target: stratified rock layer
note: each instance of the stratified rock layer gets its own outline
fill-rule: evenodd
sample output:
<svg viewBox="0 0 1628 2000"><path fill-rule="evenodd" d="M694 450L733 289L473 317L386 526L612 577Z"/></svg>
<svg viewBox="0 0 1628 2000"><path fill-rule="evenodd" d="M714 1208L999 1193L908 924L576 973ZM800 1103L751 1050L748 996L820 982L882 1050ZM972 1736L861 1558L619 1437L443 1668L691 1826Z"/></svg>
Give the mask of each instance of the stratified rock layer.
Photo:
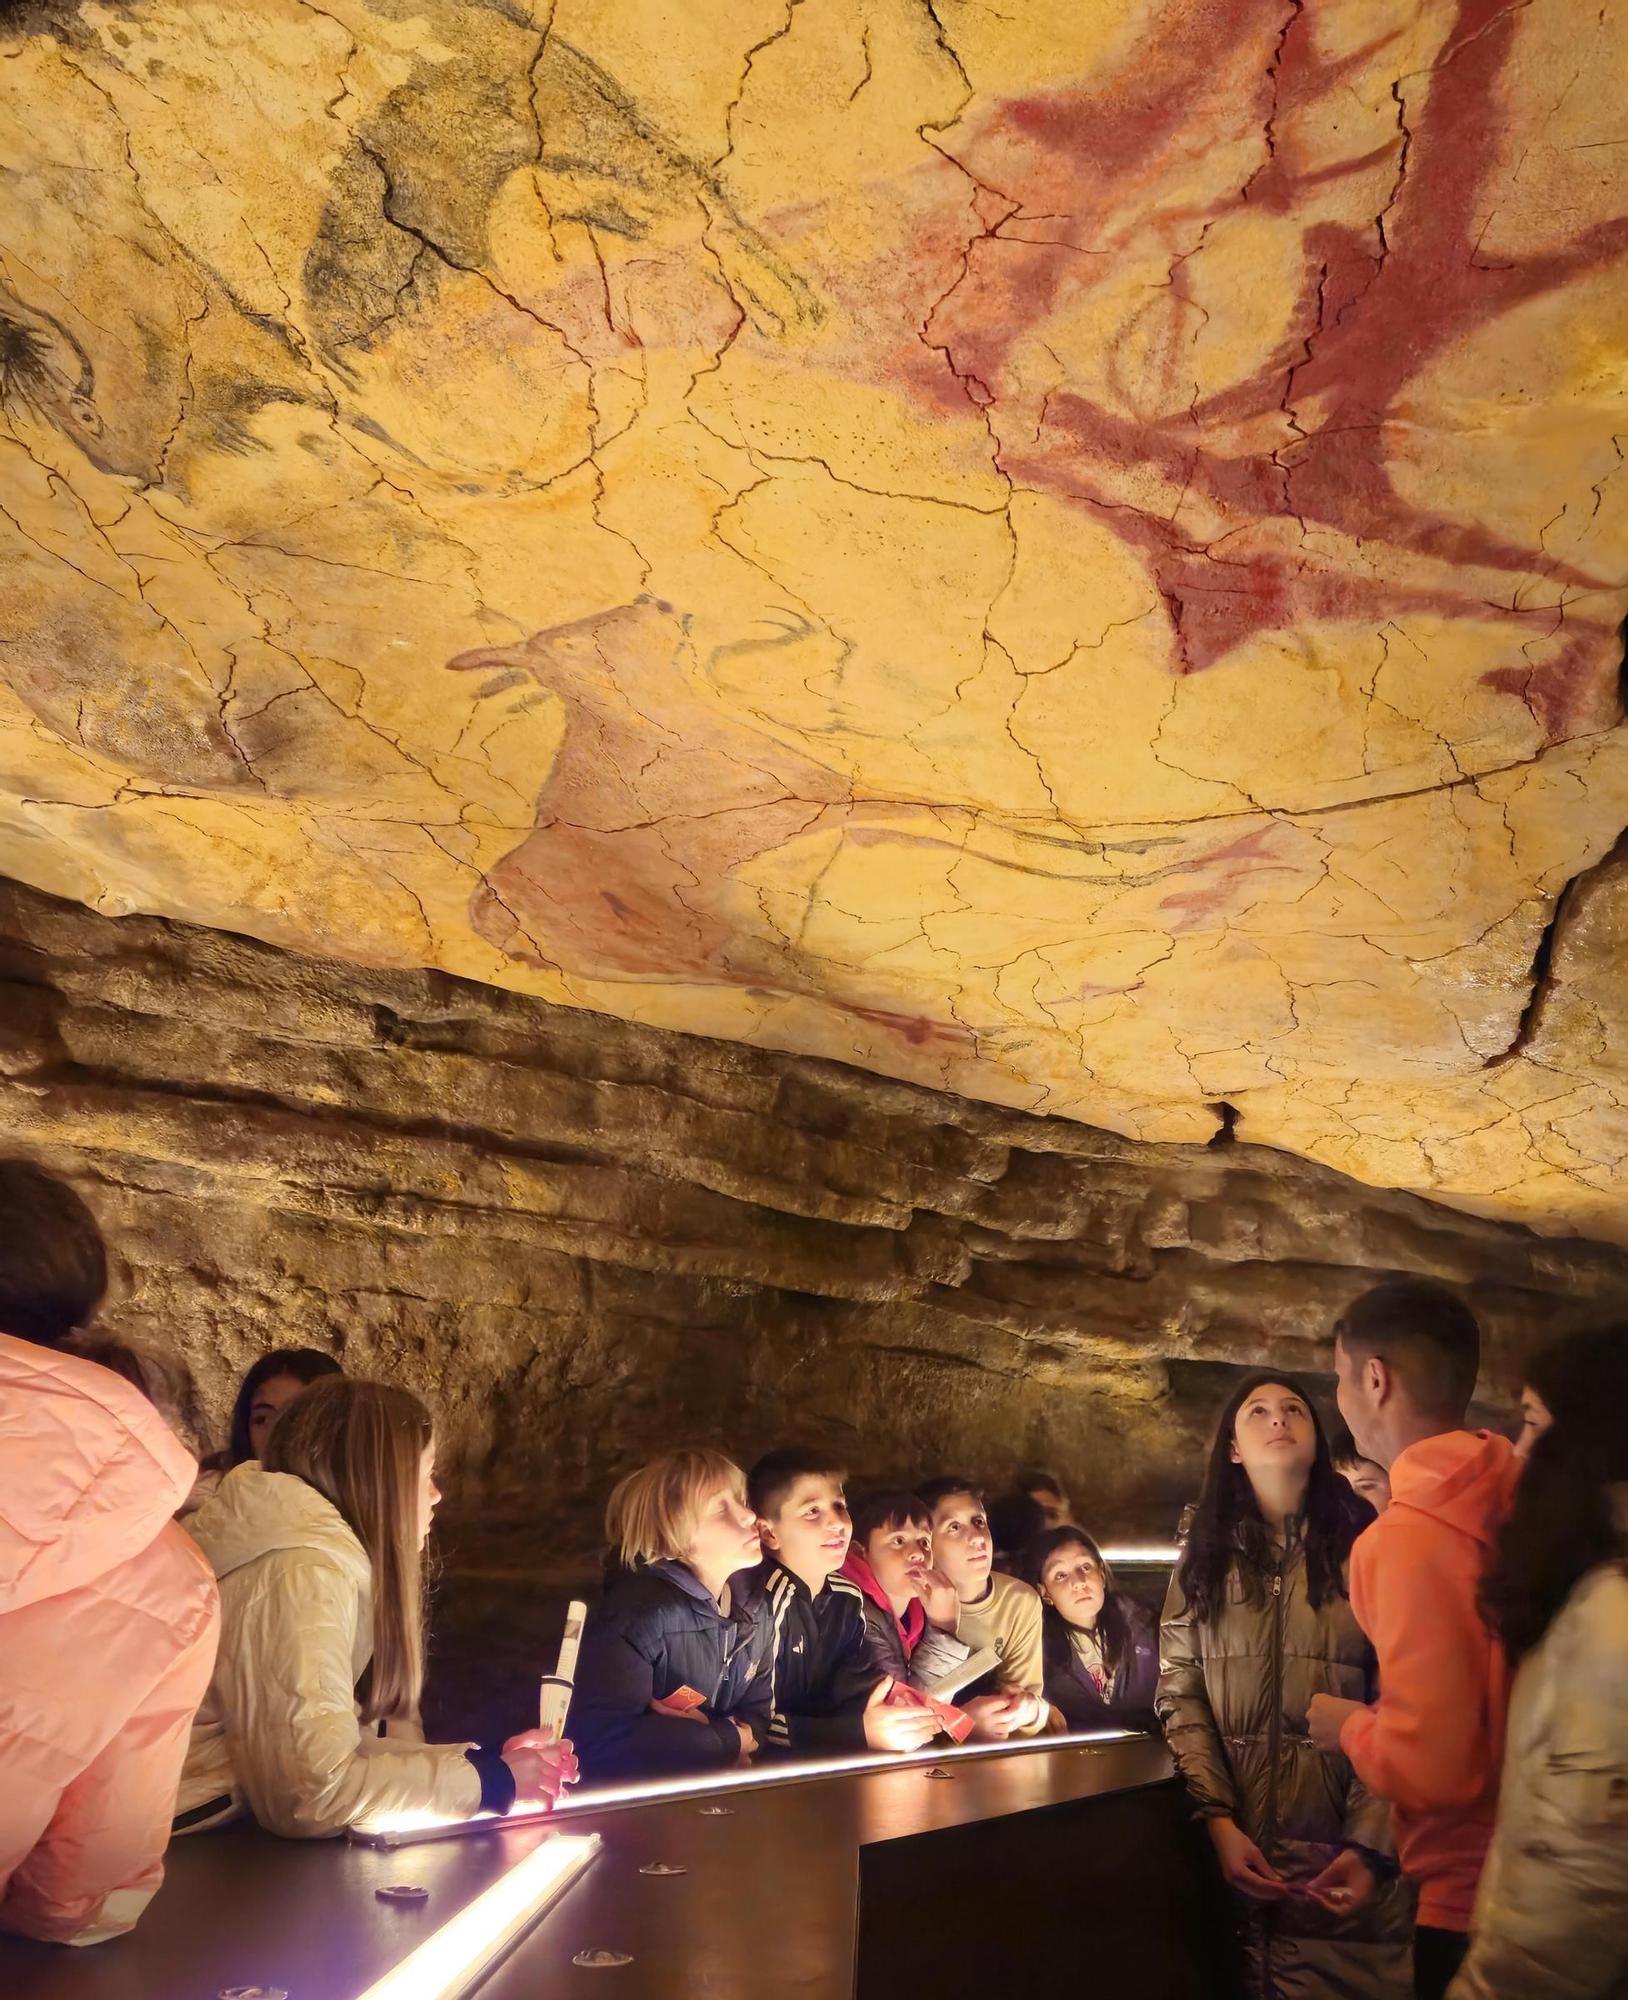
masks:
<svg viewBox="0 0 1628 2000"><path fill-rule="evenodd" d="M1204 1137L1226 1101L1249 1139L1546 1227L1621 1236L1628 1113L1622 959L1628 756L1617 691L1624 603L1628 26L1598 0L1043 0L1003 10L963 0L558 0L554 3L40 0L7 11L0 74L0 867L108 912L154 911L373 966L428 966L636 1021L823 1057L1160 1141ZM934 1269L939 1231L854 1253Z"/></svg>
<svg viewBox="0 0 1628 2000"><path fill-rule="evenodd" d="M1488 1329L1486 1396L1509 1399L1526 1349L1566 1325L1628 1315L1628 1253L1462 1216L1260 1147L1155 1145L877 1079L856 1070L613 1022L437 974L361 971L160 919L107 920L14 885L0 885L0 1145L71 1176L103 1218L121 1269L109 1324L193 1370L205 1432L218 1439L241 1369L267 1346L311 1343L337 1352L351 1371L405 1380L435 1404L453 1501L492 1549L512 1537L531 1563L589 1546L608 1485L645 1454L695 1437L719 1440L746 1459L791 1437L820 1442L863 1479L916 1476L950 1462L997 1481L1025 1458L1055 1465L1093 1519L1115 1531L1168 1534L1228 1362L1324 1371L1331 1320L1354 1291L1392 1271L1426 1271L1465 1287Z"/></svg>

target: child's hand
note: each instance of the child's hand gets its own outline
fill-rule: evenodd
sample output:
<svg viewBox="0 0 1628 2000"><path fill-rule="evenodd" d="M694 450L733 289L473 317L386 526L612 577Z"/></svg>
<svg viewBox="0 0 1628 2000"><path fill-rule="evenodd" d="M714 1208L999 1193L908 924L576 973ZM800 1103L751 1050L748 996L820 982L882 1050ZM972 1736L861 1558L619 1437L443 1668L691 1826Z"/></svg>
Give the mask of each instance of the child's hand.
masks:
<svg viewBox="0 0 1628 2000"><path fill-rule="evenodd" d="M962 1704L964 1712L973 1718L974 1726L969 1740L991 1742L1005 1741L1024 1720L1029 1696L1002 1693L973 1699Z"/></svg>
<svg viewBox="0 0 1628 2000"><path fill-rule="evenodd" d="M1216 1851L1222 1874L1231 1886L1254 1900L1281 1901L1290 1893L1288 1887L1257 1846L1231 1817L1211 1817L1204 1822Z"/></svg>
<svg viewBox="0 0 1628 2000"><path fill-rule="evenodd" d="M960 1601L958 1591L948 1575L940 1569L928 1566L912 1577L912 1591L922 1603L928 1622L936 1628L954 1634L959 1622Z"/></svg>
<svg viewBox="0 0 1628 2000"><path fill-rule="evenodd" d="M1046 1705L1041 1697L1015 1683L1001 1682L1000 1692L1013 1706L1013 1718L1011 1727L1014 1732L1031 1730L1037 1727L1045 1711Z"/></svg>
<svg viewBox="0 0 1628 2000"><path fill-rule="evenodd" d="M1324 1694L1312 1696L1307 1713L1307 1731L1315 1745L1324 1752L1339 1752L1341 1731L1350 1716L1362 1711L1363 1703Z"/></svg>
<svg viewBox="0 0 1628 2000"><path fill-rule="evenodd" d="M552 1806L565 1786L576 1781L579 1769L570 1740L551 1741L534 1729L514 1735L503 1744L502 1756L515 1780L515 1805L531 1808Z"/></svg>
<svg viewBox="0 0 1628 2000"><path fill-rule="evenodd" d="M875 1751L902 1753L920 1749L938 1733L940 1725L933 1711L925 1705L887 1706L896 1685L891 1678L885 1678L874 1688L864 1713L864 1730L867 1747Z"/></svg>
<svg viewBox="0 0 1628 2000"><path fill-rule="evenodd" d="M750 1725L740 1719L731 1717L731 1720L738 1733L741 1744L740 1760L743 1764L756 1754L759 1747L758 1741Z"/></svg>
<svg viewBox="0 0 1628 2000"><path fill-rule="evenodd" d="M1347 1847L1306 1885L1306 1895L1336 1915L1348 1916L1360 1909L1372 1898L1376 1885L1372 1870L1358 1852Z"/></svg>

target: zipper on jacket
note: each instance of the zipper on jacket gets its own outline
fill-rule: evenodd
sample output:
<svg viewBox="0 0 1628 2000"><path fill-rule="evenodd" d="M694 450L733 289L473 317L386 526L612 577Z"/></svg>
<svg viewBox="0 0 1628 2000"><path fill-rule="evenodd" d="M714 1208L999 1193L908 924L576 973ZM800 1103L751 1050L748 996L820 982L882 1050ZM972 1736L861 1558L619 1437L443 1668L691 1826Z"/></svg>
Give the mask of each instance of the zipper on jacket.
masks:
<svg viewBox="0 0 1628 2000"><path fill-rule="evenodd" d="M1281 1715L1283 1692L1283 1568L1288 1551L1286 1547L1272 1578L1272 1633L1270 1687L1271 1702L1268 1739L1268 1786L1263 1849L1275 1843L1278 1826L1279 1764L1281 1753ZM1263 2000L1269 2000L1274 1990L1272 1958L1276 1935L1277 1908L1269 1903L1263 1912L1261 1957Z"/></svg>

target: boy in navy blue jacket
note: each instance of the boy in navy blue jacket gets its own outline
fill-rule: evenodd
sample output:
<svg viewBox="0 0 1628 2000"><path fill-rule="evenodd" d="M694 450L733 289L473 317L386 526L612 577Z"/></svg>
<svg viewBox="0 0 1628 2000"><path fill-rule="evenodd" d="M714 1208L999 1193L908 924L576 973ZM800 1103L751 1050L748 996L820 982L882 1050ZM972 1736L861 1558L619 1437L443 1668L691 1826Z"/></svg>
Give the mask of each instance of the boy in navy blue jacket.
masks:
<svg viewBox="0 0 1628 2000"><path fill-rule="evenodd" d="M867 1648L863 1593L841 1573L853 1531L844 1494L844 1472L819 1453L793 1448L770 1453L754 1465L748 1478L748 1500L756 1515L766 1554L757 1575L770 1610L774 1636L775 1698L767 1745L770 1751L802 1757L919 1749L937 1733L938 1723L926 1708L886 1706L892 1680L873 1665Z"/></svg>
<svg viewBox="0 0 1628 2000"><path fill-rule="evenodd" d="M671 1452L622 1480L611 1496L605 1523L617 1574L589 1615L579 1656L570 1725L583 1777L589 1782L696 1773L741 1765L765 1743L773 1704L773 1634L768 1604L755 1574L762 1547L739 1467L715 1451Z"/></svg>

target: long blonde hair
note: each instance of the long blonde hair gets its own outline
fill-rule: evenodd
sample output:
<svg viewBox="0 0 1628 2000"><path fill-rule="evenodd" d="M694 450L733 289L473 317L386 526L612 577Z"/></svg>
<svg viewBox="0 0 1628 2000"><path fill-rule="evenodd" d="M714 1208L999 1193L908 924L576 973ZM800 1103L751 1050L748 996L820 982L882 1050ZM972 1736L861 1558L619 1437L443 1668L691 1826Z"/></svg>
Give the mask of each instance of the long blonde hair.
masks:
<svg viewBox="0 0 1628 2000"><path fill-rule="evenodd" d="M606 1508L606 1535L611 1548L626 1566L659 1560L683 1560L693 1544L702 1504L718 1487L727 1485L740 1501L746 1498L746 1479L740 1468L725 1455L709 1448L668 1452L623 1478L614 1488Z"/></svg>
<svg viewBox="0 0 1628 2000"><path fill-rule="evenodd" d="M432 1440L432 1420L423 1402L403 1388L371 1381L332 1376L314 1383L280 1414L267 1442L264 1469L298 1476L331 1502L355 1533L371 1564L373 1647L363 1695L363 1719L404 1718L416 1713L422 1689L424 1653L422 1560L418 1498L422 1457Z"/></svg>

